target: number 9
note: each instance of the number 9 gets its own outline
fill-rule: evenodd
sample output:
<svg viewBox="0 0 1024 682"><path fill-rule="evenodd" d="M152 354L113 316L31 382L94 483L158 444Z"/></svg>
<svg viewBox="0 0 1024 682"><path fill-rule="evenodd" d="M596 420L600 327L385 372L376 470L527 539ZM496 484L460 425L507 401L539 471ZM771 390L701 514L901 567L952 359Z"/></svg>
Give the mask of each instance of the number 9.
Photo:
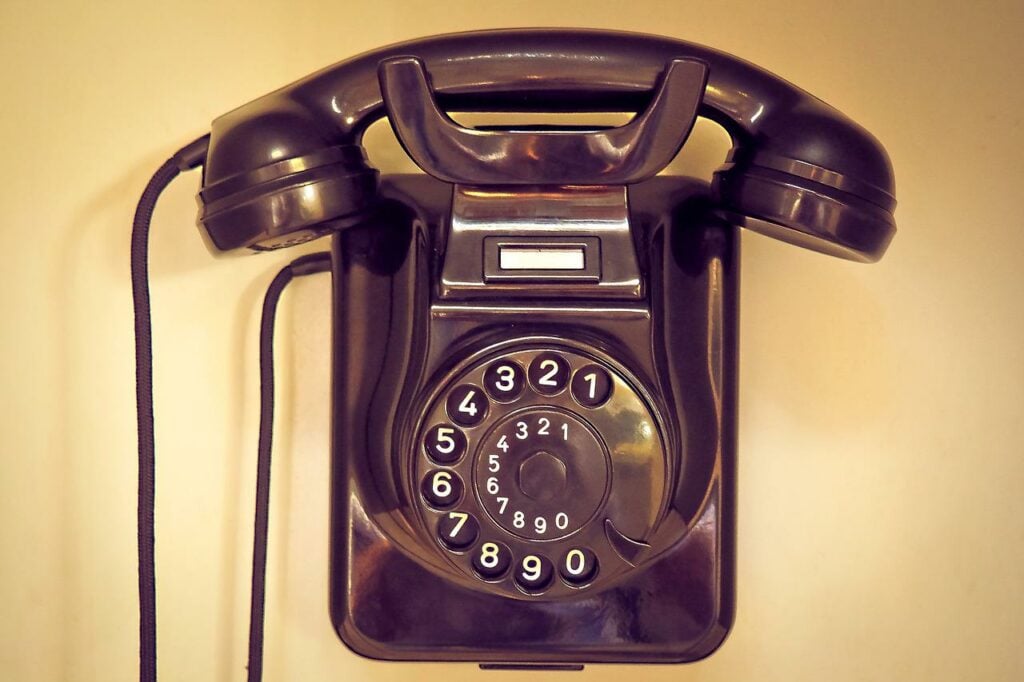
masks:
<svg viewBox="0 0 1024 682"><path fill-rule="evenodd" d="M524 580L531 582L537 581L541 577L542 569L542 564L540 558L534 555L527 555L522 561L521 565L523 570L521 574Z"/></svg>

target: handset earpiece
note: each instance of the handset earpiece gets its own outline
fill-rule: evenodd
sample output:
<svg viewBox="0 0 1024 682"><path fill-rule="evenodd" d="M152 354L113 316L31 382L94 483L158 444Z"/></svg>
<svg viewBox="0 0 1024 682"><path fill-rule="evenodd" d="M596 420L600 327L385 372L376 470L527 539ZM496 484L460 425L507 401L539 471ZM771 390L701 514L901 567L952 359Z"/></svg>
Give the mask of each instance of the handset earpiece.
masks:
<svg viewBox="0 0 1024 682"><path fill-rule="evenodd" d="M209 168L204 174L204 186L199 195L201 211L199 220L217 249L224 251L245 247L259 251L288 247L320 236L332 230L360 222L375 198L378 172L367 164L362 148L357 145L330 145L313 152L262 165L250 171L211 182Z"/></svg>
<svg viewBox="0 0 1024 682"><path fill-rule="evenodd" d="M876 261L884 252L895 231L892 168L884 150L872 136L836 110L776 76L732 56L691 43L647 35L591 30L526 29L473 32L416 40L369 52L335 65L241 107L215 121L200 196L200 222L218 249L279 247L365 221L376 199L377 172L367 164L361 145L362 134L371 123L386 113L377 68L390 58L414 55L429 73L436 102L450 111L640 111L647 105L668 64L679 59L699 62L707 66L707 80L698 112L724 126L735 144L725 165L716 172L713 186L723 211L736 223L799 245L855 260Z"/></svg>
<svg viewBox="0 0 1024 682"><path fill-rule="evenodd" d="M803 247L852 260L874 263L883 255L895 233L892 169L886 154L870 134L823 103L809 97L789 108L785 116L774 119L759 130L759 137L735 146L724 165L714 173L713 188L730 219L743 227Z"/></svg>
<svg viewBox="0 0 1024 682"><path fill-rule="evenodd" d="M212 146L204 169L203 186L199 194L200 212L199 221L215 247L223 252L244 247L259 251L277 249L308 241L329 231L359 222L369 209L376 194L378 172L368 165L362 147L357 144L338 144L327 135L309 140L319 131L316 123L276 111L278 115L258 116L237 123Z"/></svg>

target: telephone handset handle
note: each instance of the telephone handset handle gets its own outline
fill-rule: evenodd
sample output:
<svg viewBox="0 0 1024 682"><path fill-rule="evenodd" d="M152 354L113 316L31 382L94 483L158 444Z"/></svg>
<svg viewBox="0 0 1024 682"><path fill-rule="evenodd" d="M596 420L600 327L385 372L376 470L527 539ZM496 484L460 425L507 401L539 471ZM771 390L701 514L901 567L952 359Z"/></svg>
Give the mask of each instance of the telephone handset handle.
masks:
<svg viewBox="0 0 1024 682"><path fill-rule="evenodd" d="M218 248L273 248L361 221L374 204L377 172L367 164L359 142L368 126L386 113L377 70L383 61L410 55L423 62L439 105L453 111L639 111L644 109L669 63L677 59L701 61L709 70L698 113L723 125L734 145L725 165L716 172L714 186L723 210L741 224L808 247L857 260L876 260L885 250L895 231L893 171L883 148L870 134L833 108L795 86L745 61L693 43L641 34L585 30L526 29L471 32L412 41L369 52L327 68L220 117L214 122L200 197L202 223Z"/></svg>
<svg viewBox="0 0 1024 682"><path fill-rule="evenodd" d="M379 68L381 90L392 127L406 152L427 173L447 182L474 185L527 185L632 184L653 176L673 159L692 130L707 81L707 65L697 60L674 60L668 63L649 105L625 126L595 130L520 130L510 131L467 129L452 121L439 107L422 61L414 57L400 57L382 61Z"/></svg>

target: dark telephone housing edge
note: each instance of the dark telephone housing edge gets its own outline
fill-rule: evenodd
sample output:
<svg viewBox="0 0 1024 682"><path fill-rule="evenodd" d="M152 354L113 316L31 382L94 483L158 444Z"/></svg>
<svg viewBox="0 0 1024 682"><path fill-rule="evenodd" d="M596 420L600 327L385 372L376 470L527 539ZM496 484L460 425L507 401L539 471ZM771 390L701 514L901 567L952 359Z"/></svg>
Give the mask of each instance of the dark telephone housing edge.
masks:
<svg viewBox="0 0 1024 682"><path fill-rule="evenodd" d="M552 663L693 661L709 654L726 638L734 613L735 426L738 270L738 228L716 215L707 185L687 178L659 177L628 187L631 229L642 274L644 297L633 304L596 300L577 305L547 300L436 305L453 186L422 176L395 176L382 179L380 211L375 219L333 235L335 340L334 345L330 613L339 636L358 654L377 659ZM683 538L652 549L653 557L611 585L580 593L570 601L519 600L488 593L453 580L414 523L414 501L403 487L403 428L416 421L421 395L453 361L484 348L500 347L506 338L560 339L602 349L626 364L657 399L666 424L669 458L681 463L673 471L663 529Z"/></svg>

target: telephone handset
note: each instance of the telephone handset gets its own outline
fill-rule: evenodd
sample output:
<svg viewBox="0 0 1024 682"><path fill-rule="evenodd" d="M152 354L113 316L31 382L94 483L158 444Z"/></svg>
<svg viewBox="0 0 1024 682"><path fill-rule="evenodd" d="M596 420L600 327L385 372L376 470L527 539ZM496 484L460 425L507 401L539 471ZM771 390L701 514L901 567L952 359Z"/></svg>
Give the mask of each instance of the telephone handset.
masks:
<svg viewBox="0 0 1024 682"><path fill-rule="evenodd" d="M361 655L395 660L464 660L493 665L690 661L707 655L723 641L733 616L738 227L746 227L812 249L855 260L877 261L895 233L892 171L885 151L868 133L821 101L747 62L692 43L638 34L574 30L503 30L433 37L369 52L311 75L215 120L204 159L199 222L216 249L276 249L323 235L332 235L334 354L330 612L340 638ZM455 123L444 111L637 111L632 121L618 128L545 127L467 128ZM710 186L693 179L656 175L681 149L698 115L725 127L734 146ZM360 147L364 130L383 115L424 175L379 177Z"/></svg>

